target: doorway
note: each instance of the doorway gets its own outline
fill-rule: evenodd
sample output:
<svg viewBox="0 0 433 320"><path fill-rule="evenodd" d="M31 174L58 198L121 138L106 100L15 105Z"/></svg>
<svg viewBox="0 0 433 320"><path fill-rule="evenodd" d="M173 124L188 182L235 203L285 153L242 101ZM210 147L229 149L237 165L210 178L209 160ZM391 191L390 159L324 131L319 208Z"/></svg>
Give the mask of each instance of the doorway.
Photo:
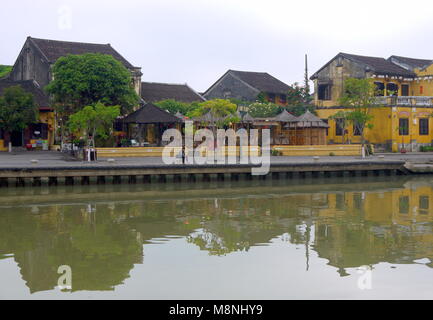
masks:
<svg viewBox="0 0 433 320"><path fill-rule="evenodd" d="M11 134L11 135L10 139L13 147L22 147L23 145L23 132L21 131L13 131Z"/></svg>

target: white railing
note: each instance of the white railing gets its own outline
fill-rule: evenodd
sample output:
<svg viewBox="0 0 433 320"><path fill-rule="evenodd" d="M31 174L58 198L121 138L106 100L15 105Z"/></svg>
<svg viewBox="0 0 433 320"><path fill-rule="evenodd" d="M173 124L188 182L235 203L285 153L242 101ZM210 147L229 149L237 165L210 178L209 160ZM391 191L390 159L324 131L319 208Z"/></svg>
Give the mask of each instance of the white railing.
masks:
<svg viewBox="0 0 433 320"><path fill-rule="evenodd" d="M376 103L380 105L391 106L421 106L419 107L428 106L433 106L433 97L429 96L401 96L399 97L387 96L376 97Z"/></svg>

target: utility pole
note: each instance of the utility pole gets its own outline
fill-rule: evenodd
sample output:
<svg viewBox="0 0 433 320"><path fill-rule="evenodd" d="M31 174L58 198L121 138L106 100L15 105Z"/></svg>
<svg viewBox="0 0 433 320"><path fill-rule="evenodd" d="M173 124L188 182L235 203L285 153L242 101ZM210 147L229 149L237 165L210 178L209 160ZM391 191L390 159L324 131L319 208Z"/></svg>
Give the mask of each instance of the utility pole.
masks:
<svg viewBox="0 0 433 320"><path fill-rule="evenodd" d="M305 77L304 82L305 92L308 96L310 93L309 79L308 74L308 58L306 53L305 55Z"/></svg>

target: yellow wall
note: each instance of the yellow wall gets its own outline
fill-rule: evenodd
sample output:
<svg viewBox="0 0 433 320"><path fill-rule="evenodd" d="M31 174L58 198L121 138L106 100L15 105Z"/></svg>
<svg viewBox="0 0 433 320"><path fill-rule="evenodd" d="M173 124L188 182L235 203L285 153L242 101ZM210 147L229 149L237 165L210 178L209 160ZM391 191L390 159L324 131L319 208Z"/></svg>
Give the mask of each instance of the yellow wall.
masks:
<svg viewBox="0 0 433 320"><path fill-rule="evenodd" d="M377 144L392 144L392 151L396 153L399 149L399 144L406 144L405 148L409 151L416 151L415 144L431 144L433 139L433 119L431 116L433 111L431 108L411 107L379 107L372 110L373 119L372 122L373 126L372 130L366 129L365 133L365 137L370 143ZM329 120L328 141L334 143L343 143L343 136L336 136L336 126L334 120ZM419 135L419 118L428 118L430 135ZM407 118L409 122L409 134L405 136L399 135L399 118ZM325 108L316 110L319 117L325 119L344 109L337 109ZM345 142L360 143L360 136L353 136L353 126L349 125L347 129L349 133L344 137ZM409 145L412 140L414 145L412 150Z"/></svg>

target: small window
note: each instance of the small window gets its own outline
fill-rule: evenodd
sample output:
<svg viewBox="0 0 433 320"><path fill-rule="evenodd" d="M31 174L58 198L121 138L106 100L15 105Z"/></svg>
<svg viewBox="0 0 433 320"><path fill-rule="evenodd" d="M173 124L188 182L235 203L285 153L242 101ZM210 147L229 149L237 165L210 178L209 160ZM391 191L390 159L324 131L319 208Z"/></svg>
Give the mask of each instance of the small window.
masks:
<svg viewBox="0 0 433 320"><path fill-rule="evenodd" d="M286 95L282 94L280 96L280 103L285 104L286 104L287 100L287 99Z"/></svg>
<svg viewBox="0 0 433 320"><path fill-rule="evenodd" d="M268 100L269 102L273 102L274 104L275 100L275 94L271 93L268 93Z"/></svg>
<svg viewBox="0 0 433 320"><path fill-rule="evenodd" d="M335 128L336 136L343 136L344 131L343 128L343 121L345 120L338 118L340 119L335 119Z"/></svg>
<svg viewBox="0 0 433 320"><path fill-rule="evenodd" d="M422 135L428 135L429 133L429 119L427 118L423 118L419 119L419 134Z"/></svg>
<svg viewBox="0 0 433 320"><path fill-rule="evenodd" d="M319 85L318 88L318 99L321 100L331 100L331 85L327 84L323 85Z"/></svg>
<svg viewBox="0 0 433 320"><path fill-rule="evenodd" d="M402 214L408 214L409 212L409 197L407 196L400 196L399 199L399 213Z"/></svg>
<svg viewBox="0 0 433 320"><path fill-rule="evenodd" d="M406 118L403 118L399 119L399 135L404 136L408 135L409 133L409 120Z"/></svg>

